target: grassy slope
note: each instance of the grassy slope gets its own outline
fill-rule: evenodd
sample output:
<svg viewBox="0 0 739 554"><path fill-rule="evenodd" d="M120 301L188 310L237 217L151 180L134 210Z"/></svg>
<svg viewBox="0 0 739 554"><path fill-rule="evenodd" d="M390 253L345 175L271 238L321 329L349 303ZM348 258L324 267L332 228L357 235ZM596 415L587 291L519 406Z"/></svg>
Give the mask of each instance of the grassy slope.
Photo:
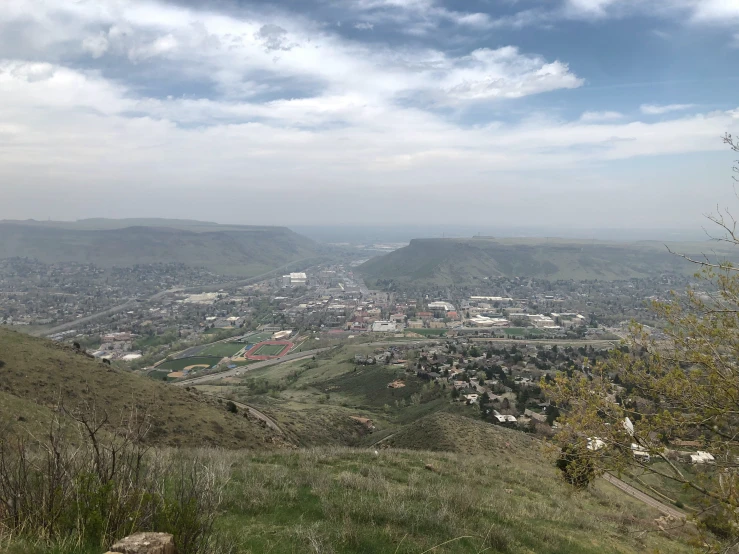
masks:
<svg viewBox="0 0 739 554"><path fill-rule="evenodd" d="M693 274L697 267L668 252L663 244L654 242L619 243L552 239L416 239L408 246L366 262L358 269L371 281L381 279L434 282L441 285L467 283L486 277L505 276L518 276L554 279L588 279L613 280L667 273ZM671 249L700 258L702 252L715 252L720 260L729 257L736 258L736 252L721 245L706 242L672 244Z"/></svg>
<svg viewBox="0 0 739 554"><path fill-rule="evenodd" d="M654 520L660 515L602 482L588 492L575 493L561 481L551 465L542 461L542 453L534 446L519 450L497 449L483 456L382 449L376 456L372 451L338 448L302 450L291 453L255 454L227 453L225 461L235 468L226 497L224 514L217 523L219 529L230 534L240 553L276 552L398 553L419 554L440 545L433 553L461 553L560 554L656 552L685 553L693 551L684 544L685 537L668 537L656 531Z"/></svg>
<svg viewBox="0 0 739 554"><path fill-rule="evenodd" d="M452 413L441 413L437 412L422 418L404 427L384 441L383 445L392 447L419 450L443 451L465 454L498 453L505 452L507 456L518 456L535 449L538 442L530 435Z"/></svg>
<svg viewBox="0 0 739 554"><path fill-rule="evenodd" d="M99 411L105 410L115 420L135 408L141 412L147 411L153 419L149 440L155 444L178 446L200 446L207 445L237 448L262 447L272 445L272 435L255 422L229 413L218 403L201 399L200 395L109 367L56 343L0 328L0 358L4 363L0 370L0 421L17 421L19 415L35 425L38 419L46 419L60 400L69 411L87 404L94 404Z"/></svg>
<svg viewBox="0 0 739 554"><path fill-rule="evenodd" d="M333 351L324 353L312 359L291 362L249 372L241 379L230 379L217 384L197 387L205 392L244 402L256 407L271 417L302 446L352 446L372 444L403 426L433 412L454 409L450 404L448 394L435 386L405 373L403 368L383 365L355 366L353 359L355 354L367 355L375 351L374 347L363 345L347 345ZM237 384L265 380L273 386L270 394L251 394L249 388ZM372 420L376 428L372 434L351 416L365 417ZM406 386L398 389L388 388L387 384L399 378L405 381Z"/></svg>
<svg viewBox="0 0 739 554"><path fill-rule="evenodd" d="M70 261L89 262L104 266L131 266L137 264L174 262L207 267L219 273L248 276L263 273L294 261L316 255L317 244L283 227L218 226L213 224L201 226L183 225L173 222L173 227L155 226L133 226L122 228L107 228L103 226L99 229L68 227L54 227L48 225L0 222L0 258L19 256L31 257L47 263Z"/></svg>
<svg viewBox="0 0 739 554"><path fill-rule="evenodd" d="M438 413L411 423L386 440L379 452L342 448L330 448L271 452L211 450L212 462L232 469L216 529L231 539L238 553L276 552L420 553L443 543L432 552L478 552L566 554L615 552L690 552L682 537L667 537L656 531L654 520L659 515L602 482L588 492L575 494L561 482L542 448L527 435L446 413ZM0 329L0 424L21 425L16 416L20 413L40 429L60 396L70 408L84 401L93 401L112 412L132 407L154 408L157 443L198 446L215 444L229 447L264 445L265 431L219 407L197 401L194 394L111 369L59 345ZM346 401L354 396L371 409L382 402L378 388L391 368L378 367L361 375L346 369L350 349L325 359L325 366L304 369L311 387L339 386L333 394ZM329 433L330 414L337 413L344 421L353 408L329 403L322 412L316 403L301 403L304 413L326 413L324 433ZM298 387L281 392L281 403L297 393L313 394ZM399 447L452 452L404 450ZM240 440L239 431L250 436Z"/></svg>

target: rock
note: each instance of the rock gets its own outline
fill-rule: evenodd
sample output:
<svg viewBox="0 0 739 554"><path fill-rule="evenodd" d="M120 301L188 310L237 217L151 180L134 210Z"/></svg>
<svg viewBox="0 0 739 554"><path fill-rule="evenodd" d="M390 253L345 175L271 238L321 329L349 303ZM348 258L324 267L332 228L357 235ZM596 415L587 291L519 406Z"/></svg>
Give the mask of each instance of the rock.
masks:
<svg viewBox="0 0 739 554"><path fill-rule="evenodd" d="M125 538L115 543L107 554L176 554L173 536L171 534L147 532L148 533L138 533Z"/></svg>

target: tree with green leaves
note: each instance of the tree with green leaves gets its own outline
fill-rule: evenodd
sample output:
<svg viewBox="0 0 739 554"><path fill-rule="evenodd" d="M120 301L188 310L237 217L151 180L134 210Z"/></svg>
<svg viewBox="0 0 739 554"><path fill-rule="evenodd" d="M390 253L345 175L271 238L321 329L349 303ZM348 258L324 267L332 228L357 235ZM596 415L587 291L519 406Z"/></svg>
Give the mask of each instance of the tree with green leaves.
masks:
<svg viewBox="0 0 739 554"><path fill-rule="evenodd" d="M684 291L673 293L668 301L652 302L652 308L664 325L658 332L632 322L624 348L614 349L608 359L595 364L584 361L583 366L593 365L587 373L575 370L570 377L561 372L552 383L541 383L549 398L555 402L560 413L557 440L562 448L559 464L569 482L581 487L603 472L651 473L664 483L676 483L703 505L696 519L705 527L719 530L706 539L710 551L733 552L739 545L739 269L728 262L709 258L698 260L682 256L699 266L695 284ZM718 239L739 246L736 223L727 210L709 218L724 231ZM726 141L734 151L739 152L739 144L727 135Z"/></svg>

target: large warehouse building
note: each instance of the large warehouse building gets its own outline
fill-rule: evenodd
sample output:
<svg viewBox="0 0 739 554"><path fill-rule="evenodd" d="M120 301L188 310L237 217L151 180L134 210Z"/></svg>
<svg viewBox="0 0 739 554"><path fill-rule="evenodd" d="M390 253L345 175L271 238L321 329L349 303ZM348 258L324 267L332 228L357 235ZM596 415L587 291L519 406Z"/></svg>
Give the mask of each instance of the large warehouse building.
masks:
<svg viewBox="0 0 739 554"><path fill-rule="evenodd" d="M288 275L282 275L282 286L285 287L307 286L307 277L305 273L291 273Z"/></svg>

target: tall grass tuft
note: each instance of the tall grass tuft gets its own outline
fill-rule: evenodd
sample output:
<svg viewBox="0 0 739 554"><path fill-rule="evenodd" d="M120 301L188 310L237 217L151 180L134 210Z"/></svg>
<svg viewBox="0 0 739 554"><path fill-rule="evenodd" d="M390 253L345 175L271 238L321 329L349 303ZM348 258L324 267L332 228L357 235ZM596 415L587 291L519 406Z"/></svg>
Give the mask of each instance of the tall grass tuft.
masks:
<svg viewBox="0 0 739 554"><path fill-rule="evenodd" d="M68 414L74 423L70 427L57 418L44 436L38 437L26 434L3 435L0 439L0 545L6 544L4 551L38 551L81 554L105 549L118 539L139 531L161 531L173 533L180 554L199 554L206 551L222 491L227 481L228 469L211 462L207 453L190 453L187 457L172 451L150 452L144 441L149 425L147 416L133 411L115 421L91 408Z"/></svg>

